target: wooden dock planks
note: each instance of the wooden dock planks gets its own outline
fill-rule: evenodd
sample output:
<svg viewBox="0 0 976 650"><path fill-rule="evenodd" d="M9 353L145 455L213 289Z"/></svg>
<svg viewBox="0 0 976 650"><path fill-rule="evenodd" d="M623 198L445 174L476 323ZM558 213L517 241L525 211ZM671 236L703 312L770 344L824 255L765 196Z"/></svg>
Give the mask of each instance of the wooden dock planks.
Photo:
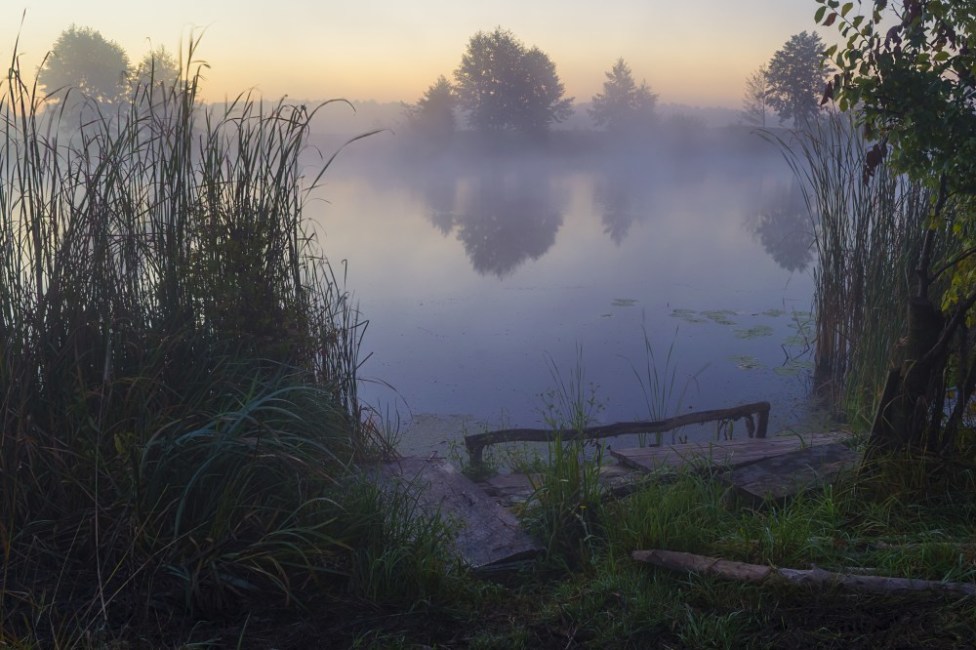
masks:
<svg viewBox="0 0 976 650"><path fill-rule="evenodd" d="M399 483L415 497L419 508L429 514L438 513L448 521L458 525L454 551L462 562L472 569L490 569L540 553L543 548L522 529L516 517L443 458L428 458L406 457L381 466L379 474L383 480Z"/></svg>
<svg viewBox="0 0 976 650"><path fill-rule="evenodd" d="M732 468L719 477L734 489L737 496L744 499L747 504L756 505L768 500L780 502L789 497L833 481L840 475L856 468L861 456L840 441L805 447Z"/></svg>
<svg viewBox="0 0 976 650"><path fill-rule="evenodd" d="M824 433L795 436L698 443L610 451L618 463L605 463L601 475L609 494L629 482L638 485L641 477L653 472L698 469L710 471L716 479L728 484L737 497L752 505L771 499L778 500L830 481L856 466L860 456L844 444L847 433ZM459 526L455 547L457 557L470 568L491 570L540 553L543 548L523 530L514 514L500 504L524 503L532 498L533 484L524 474L502 474L475 484L444 459L408 457L380 466L378 475L382 481L405 486L416 499L419 507L427 513L438 513Z"/></svg>
<svg viewBox="0 0 976 650"><path fill-rule="evenodd" d="M637 470L647 472L698 466L716 468L741 466L808 447L837 443L848 437L847 433L817 433L792 436L781 436L762 439L753 438L739 440L685 443L677 445L611 450L611 454L622 464Z"/></svg>

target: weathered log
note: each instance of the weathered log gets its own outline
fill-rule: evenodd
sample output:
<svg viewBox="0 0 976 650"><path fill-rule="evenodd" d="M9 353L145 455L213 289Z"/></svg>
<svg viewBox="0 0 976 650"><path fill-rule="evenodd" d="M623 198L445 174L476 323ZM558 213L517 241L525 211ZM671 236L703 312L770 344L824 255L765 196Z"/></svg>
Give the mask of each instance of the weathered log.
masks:
<svg viewBox="0 0 976 650"><path fill-rule="evenodd" d="M817 568L806 570L783 568L732 561L684 552L655 549L634 551L631 556L634 560L676 571L690 571L736 581L760 584L784 584L822 588L839 588L858 593L868 593L886 595L913 595L926 594L971 596L976 595L976 583L947 582L883 576L842 574Z"/></svg>
<svg viewBox="0 0 976 650"><path fill-rule="evenodd" d="M662 420L624 422L581 429L543 429L521 428L500 430L465 436L464 440L472 465L483 464L483 449L490 444L513 442L552 442L558 439L565 441L598 439L630 434L664 433L683 426L725 420L736 420L745 418L749 437L765 438L768 425L770 403L764 401L727 408L688 413ZM758 421L754 423L752 417L755 413Z"/></svg>

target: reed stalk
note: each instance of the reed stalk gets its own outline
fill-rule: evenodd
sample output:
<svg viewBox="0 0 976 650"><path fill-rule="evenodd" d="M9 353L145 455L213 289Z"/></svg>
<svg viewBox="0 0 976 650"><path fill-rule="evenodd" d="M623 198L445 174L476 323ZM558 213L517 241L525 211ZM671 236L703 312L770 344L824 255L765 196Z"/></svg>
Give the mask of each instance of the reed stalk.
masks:
<svg viewBox="0 0 976 650"><path fill-rule="evenodd" d="M814 309L816 322L814 392L832 408L843 404L859 424L870 426L888 369L898 361L911 289L910 271L916 266L927 229L933 198L927 189L881 164L870 177L864 177L866 144L858 133L852 117L846 114L831 114L786 138L776 139L801 185L804 201L812 222L816 255ZM948 255L951 239L937 231L937 256Z"/></svg>
<svg viewBox="0 0 976 650"><path fill-rule="evenodd" d="M165 89L152 81L134 89L125 105L87 106L81 123L63 95L49 99L24 79L16 55L0 91L0 545L0 638L31 640L41 645L70 645L95 629L114 629L119 606L151 615L149 604L185 613L219 613L250 599L293 604L303 591L348 581L350 549L361 528L342 500L356 462L375 454L380 445L375 428L363 427L356 391L359 345L365 327L347 290L305 227L303 204L335 157L308 173L301 163L314 110L239 96L222 108L204 107L198 97L202 64L195 61L196 40L188 46L182 78Z"/></svg>

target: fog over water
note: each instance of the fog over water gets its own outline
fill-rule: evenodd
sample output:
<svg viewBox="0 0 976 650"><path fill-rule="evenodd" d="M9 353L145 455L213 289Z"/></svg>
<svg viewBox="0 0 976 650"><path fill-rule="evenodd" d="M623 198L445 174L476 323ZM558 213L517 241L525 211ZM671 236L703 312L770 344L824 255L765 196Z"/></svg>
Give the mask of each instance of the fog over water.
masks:
<svg viewBox="0 0 976 650"><path fill-rule="evenodd" d="M567 380L580 362L587 393L596 396L595 424L650 417L638 374L647 380L646 332L661 373L671 349L675 400L687 384L681 410L715 408L759 400L772 401L771 432L807 425L810 351L807 330L812 293L810 221L791 175L778 150L742 129L714 129L692 141L659 141L614 152L578 135L554 133L548 143L522 151L503 146L485 148L455 146L450 153L415 155L394 136L382 133L343 152L307 212L319 226L324 248L333 263L348 259L348 283L369 323L363 342L361 398L381 411L400 415L402 450L411 453L448 452L449 441L483 429L545 425L542 413L557 382L553 370Z"/></svg>

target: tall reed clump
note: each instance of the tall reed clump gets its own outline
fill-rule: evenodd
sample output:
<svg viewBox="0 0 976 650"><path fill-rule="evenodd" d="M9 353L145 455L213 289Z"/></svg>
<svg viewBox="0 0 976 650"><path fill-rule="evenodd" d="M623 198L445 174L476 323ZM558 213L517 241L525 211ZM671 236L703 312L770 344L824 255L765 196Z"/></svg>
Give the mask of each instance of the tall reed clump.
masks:
<svg viewBox="0 0 976 650"><path fill-rule="evenodd" d="M584 565L590 562L601 542L604 523L602 502L603 488L600 478L604 449L597 443L580 438L565 440L558 437L549 444L547 462L539 475L530 474L533 490L527 520L530 529L546 543L549 556L570 566ZM584 381L582 350L578 348L576 365L569 377L564 377L550 359L550 371L555 387L545 395L544 420L555 432L565 430L579 432L592 425L598 411L603 408L596 397L594 388L590 385L588 393Z"/></svg>
<svg viewBox="0 0 976 650"><path fill-rule="evenodd" d="M240 96L223 109L205 109L198 100L199 70L186 63L184 78L165 90L151 82L134 90L128 103L82 123L24 81L15 55L0 93L0 525L0 638L69 645L94 629L112 631L140 618L165 621L169 612L219 612L249 598L282 603L348 579L349 551L363 525L341 502L355 461L377 452L380 443L361 417L356 397L357 352L364 326L341 283L304 229L302 204L333 158L306 180L300 160L314 111ZM185 59L193 62L195 41Z"/></svg>
<svg viewBox="0 0 976 650"><path fill-rule="evenodd" d="M814 390L831 405L844 404L857 420L869 425L876 410L880 391L891 363L897 360L899 339L903 335L912 283L911 270L915 268L929 220L932 198L927 190L881 163L870 176L865 174L866 147L850 115L831 113L786 140L778 140L794 173L800 181L806 206L811 216L818 262L814 271L815 288L814 305L816 324ZM937 255L946 255L951 237L938 236Z"/></svg>

